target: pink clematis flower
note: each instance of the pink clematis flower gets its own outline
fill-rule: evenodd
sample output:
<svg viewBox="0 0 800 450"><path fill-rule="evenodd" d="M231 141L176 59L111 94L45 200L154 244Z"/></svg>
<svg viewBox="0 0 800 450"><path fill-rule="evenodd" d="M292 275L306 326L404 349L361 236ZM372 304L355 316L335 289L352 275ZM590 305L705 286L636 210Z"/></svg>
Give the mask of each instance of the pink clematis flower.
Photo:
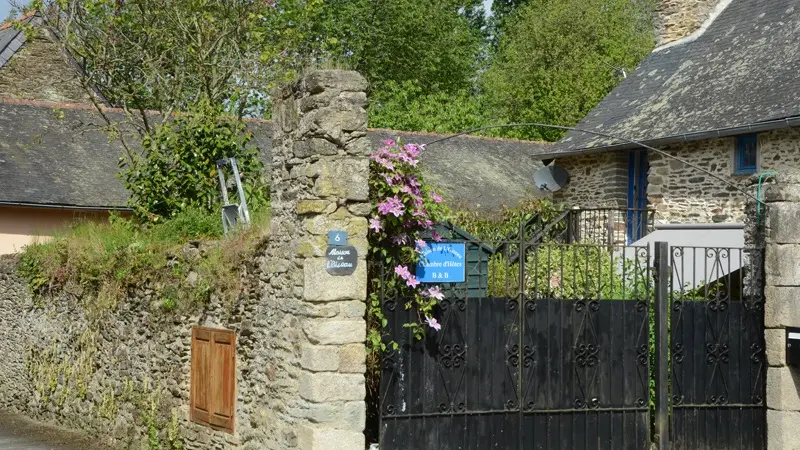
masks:
<svg viewBox="0 0 800 450"><path fill-rule="evenodd" d="M397 245L403 245L407 243L408 238L407 234L403 233L402 234L393 236L391 239L394 244Z"/></svg>
<svg viewBox="0 0 800 450"><path fill-rule="evenodd" d="M383 202L378 205L378 209L379 213L383 215L387 215L391 214L399 218L405 211L404 206L401 200L395 195L394 197L388 198Z"/></svg>
<svg viewBox="0 0 800 450"><path fill-rule="evenodd" d="M419 156L420 152L420 148L418 145L414 144L405 144L404 148L410 157L415 158Z"/></svg>
<svg viewBox="0 0 800 450"><path fill-rule="evenodd" d="M372 231L378 232L382 230L383 228L381 219L377 217L374 217L369 220L369 229L374 230Z"/></svg>
<svg viewBox="0 0 800 450"><path fill-rule="evenodd" d="M432 231L432 239L436 242L440 242L442 241L442 237L441 236L436 230Z"/></svg>
<svg viewBox="0 0 800 450"><path fill-rule="evenodd" d="M441 196L435 192L431 192L431 194L430 195L432 200L436 203L441 203L443 200Z"/></svg>
<svg viewBox="0 0 800 450"><path fill-rule="evenodd" d="M430 288L426 291L426 295L429 297L433 298L440 301L444 299L444 294L439 286L435 286Z"/></svg>
<svg viewBox="0 0 800 450"><path fill-rule="evenodd" d="M421 239L417 239L415 242L417 249L420 249L426 247L426 245L427 245L425 241Z"/></svg>
<svg viewBox="0 0 800 450"><path fill-rule="evenodd" d="M420 281L413 275L409 275L407 279L406 280L407 284L409 287L413 288L417 287L420 283Z"/></svg>
<svg viewBox="0 0 800 450"><path fill-rule="evenodd" d="M395 267L395 273L400 276L404 280L411 276L410 272L407 266L399 265Z"/></svg>
<svg viewBox="0 0 800 450"><path fill-rule="evenodd" d="M440 331L441 327L441 326L436 319L429 316L426 316L426 322L429 327L437 331Z"/></svg>
<svg viewBox="0 0 800 450"><path fill-rule="evenodd" d="M383 141L384 145L389 146L394 146L396 144L394 140L390 139L388 139Z"/></svg>

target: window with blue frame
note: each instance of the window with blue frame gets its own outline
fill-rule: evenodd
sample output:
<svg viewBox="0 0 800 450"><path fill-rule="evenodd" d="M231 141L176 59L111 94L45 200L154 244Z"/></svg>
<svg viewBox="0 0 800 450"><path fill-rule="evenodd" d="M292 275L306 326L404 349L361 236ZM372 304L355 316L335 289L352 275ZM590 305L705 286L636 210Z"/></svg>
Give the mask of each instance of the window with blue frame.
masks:
<svg viewBox="0 0 800 450"><path fill-rule="evenodd" d="M744 175L756 173L758 166L758 153L757 134L743 135L737 136L736 141L734 164L735 164L734 173L738 175Z"/></svg>

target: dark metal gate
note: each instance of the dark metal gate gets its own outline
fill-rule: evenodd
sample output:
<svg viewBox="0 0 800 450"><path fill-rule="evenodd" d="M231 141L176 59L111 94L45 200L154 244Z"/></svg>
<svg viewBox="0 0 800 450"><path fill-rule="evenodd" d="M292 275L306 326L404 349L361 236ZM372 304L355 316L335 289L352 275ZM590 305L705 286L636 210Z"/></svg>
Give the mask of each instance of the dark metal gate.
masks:
<svg viewBox="0 0 800 450"><path fill-rule="evenodd" d="M762 251L721 248L672 247L670 255L671 279L670 301L671 353L671 440L673 449L765 449L766 410L764 400L765 381L763 288L762 283Z"/></svg>
<svg viewBox="0 0 800 450"><path fill-rule="evenodd" d="M437 306L436 316L442 325L441 331L429 331L424 341L415 340L402 325L419 319L400 292L380 292L388 324L386 342L396 341L400 347L384 354L380 390L380 436L382 449L647 449L657 438L659 416L654 405L659 392L672 398L670 449L724 448L750 449L763 447L765 415L763 400L763 303L757 295L760 273L746 268L758 265L760 256L742 256L737 271L735 262L708 279L715 258L703 258L704 278L686 279L686 273L700 269L677 259L689 250L676 248L670 253L671 269L658 268L650 248L571 245L527 245L522 241L495 243L465 241L497 252L477 252L468 265L469 285L449 285L447 298ZM651 366L658 358L655 347L656 316L671 328L672 342L664 347L660 368L665 373L659 386ZM670 307L656 315L655 301L659 288L668 295L661 303ZM671 387L666 382L668 364L671 368ZM391 269L373 275L390 276Z"/></svg>

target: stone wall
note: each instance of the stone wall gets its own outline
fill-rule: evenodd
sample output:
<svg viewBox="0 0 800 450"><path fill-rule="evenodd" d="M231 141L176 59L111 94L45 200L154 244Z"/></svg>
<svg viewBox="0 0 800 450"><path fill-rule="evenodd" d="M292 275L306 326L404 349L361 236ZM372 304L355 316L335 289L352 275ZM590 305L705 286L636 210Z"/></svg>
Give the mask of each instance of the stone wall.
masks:
<svg viewBox="0 0 800 450"><path fill-rule="evenodd" d="M656 0L657 30L657 45L663 45L683 38L698 30L708 18L720 0Z"/></svg>
<svg viewBox="0 0 800 450"><path fill-rule="evenodd" d="M656 209L658 220L672 222L743 222L746 196L732 187L679 161L650 152L648 198ZM738 176L733 174L735 137L698 141L663 148L670 154L704 168L754 194L750 181L751 176ZM791 128L758 133L759 162L758 172L774 170L780 173L787 173L800 170L800 129Z"/></svg>
<svg viewBox="0 0 800 450"><path fill-rule="evenodd" d="M765 239L765 337L767 364L766 387L768 450L800 449L800 437L797 433L797 427L800 422L800 367L786 366L786 327L800 326L800 270L797 262L800 258L800 179L795 175L778 176L779 184L766 187L764 199L767 204L766 225L763 235Z"/></svg>
<svg viewBox="0 0 800 450"><path fill-rule="evenodd" d="M606 152L559 159L555 160L554 164L564 168L570 175L570 182L562 189L553 194L553 200L570 206L600 208L600 207L627 208L627 198L628 162L627 153L619 152Z"/></svg>
<svg viewBox="0 0 800 450"><path fill-rule="evenodd" d="M20 413L35 419L82 431L101 438L115 448L146 448L147 436L155 430L161 447L168 450L171 435L187 449L221 449L248 445L252 448L260 448L274 438L268 433L275 412L265 400L272 397L291 402L292 393L278 385L298 358L289 351L280 352L276 347L287 347L298 340L296 328L269 300L258 293L258 274L263 271L252 264L250 272L244 267L243 279L251 288L232 305L214 294L207 306L183 315L163 311L158 285L143 285L129 290L109 315L102 318L92 317L84 302L97 302L97 298L84 296L76 286L56 297L38 298L31 296L26 282L18 276L16 256L2 256L0 260L0 327L3 331L0 347L5 362L0 367L0 408ZM189 422L189 396L191 329L193 325L233 329L237 334L237 383L236 432L232 435ZM266 383L248 373L273 373L273 381ZM285 361L274 361L279 356L287 357Z"/></svg>
<svg viewBox="0 0 800 450"><path fill-rule="evenodd" d="M297 83L276 93L275 114L279 123L272 155L272 188L273 210L269 236L255 251L255 257L242 263L240 277L246 292L232 300L213 295L208 303L181 314L164 310L159 286L144 282L123 292L99 319L91 312L98 299L85 295L80 287L71 286L55 297L31 297L27 284L17 273L18 257L4 255L0 261L0 353L5 357L0 369L0 408L99 436L119 448L148 448L148 435L158 435L160 448L170 449L170 439L180 439L185 449L363 449L365 445L365 321L368 190L368 154L365 80L355 72L324 71L311 73ZM190 422L189 403L191 331L194 324L234 330L237 338L235 432L230 434ZM361 258L355 275L335 278L325 272L326 233L330 230L347 230ZM185 259L202 258L209 243L188 244L170 264L182 264Z"/></svg>
<svg viewBox="0 0 800 450"><path fill-rule="evenodd" d="M649 156L648 189L648 201L656 208L658 220L678 223L691 222L701 223L743 221L745 197L733 188L710 176L678 160L650 152ZM727 180L740 184L748 177L733 176L733 154L734 138L699 141L662 148L669 154L701 167Z"/></svg>
<svg viewBox="0 0 800 450"><path fill-rule="evenodd" d="M81 83L78 70L63 52L60 45L43 29L34 36L28 39L24 44L0 70L0 97L38 100L45 101L75 103L87 103L91 100Z"/></svg>
<svg viewBox="0 0 800 450"><path fill-rule="evenodd" d="M745 218L745 205L747 198L743 193L715 178L675 159L650 151L647 194L650 203L656 211L656 220L660 222L681 223L743 222ZM626 206L628 180L626 151L558 159L556 163L570 171L572 182L564 189L556 193L553 198L571 206L586 207ZM751 183L752 176L738 176L733 174L735 137L696 141L672 145L661 148L669 154L705 169L753 194L755 190ZM758 172L774 170L780 174L800 171L800 128L787 128L758 134L759 157Z"/></svg>

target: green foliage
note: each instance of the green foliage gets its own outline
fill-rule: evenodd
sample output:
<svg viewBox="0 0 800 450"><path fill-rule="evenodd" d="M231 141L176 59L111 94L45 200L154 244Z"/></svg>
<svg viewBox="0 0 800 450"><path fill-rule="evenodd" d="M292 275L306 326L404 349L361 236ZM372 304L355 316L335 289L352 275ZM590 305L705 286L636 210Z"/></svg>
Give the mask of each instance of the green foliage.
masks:
<svg viewBox="0 0 800 450"><path fill-rule="evenodd" d="M269 219L269 210L258 210L253 213L253 224L250 228L232 233L218 243L206 243L202 250L193 247L196 255L183 254L186 242L219 237L220 229L212 223L221 220L217 213L202 213L195 209L189 209L162 223L143 228L130 219L118 217L103 223L91 221L80 222L64 233L47 242L27 246L20 258L19 272L27 281L32 290L41 297L64 291L74 293L82 304L89 320L94 321L102 320L107 312L114 309L120 299L125 297L129 289L147 282L162 300L161 310L181 312L205 302L212 291L218 292L228 299L236 298L243 288L238 272L242 259L252 251L264 237Z"/></svg>
<svg viewBox="0 0 800 450"><path fill-rule="evenodd" d="M328 58L362 73L370 83L370 126L405 130L452 131L480 122L480 109L473 91L477 72L483 64L483 17L480 0L380 0L328 0L325 4L323 16L320 21L319 40L325 42L322 58Z"/></svg>
<svg viewBox="0 0 800 450"><path fill-rule="evenodd" d="M311 31L320 11L322 0L282 0L278 2L258 0L34 0L31 7L48 12L48 23L59 31L64 45L85 64L86 82L97 87L111 103L135 110L156 110L163 113L186 110L203 98L216 105L227 105L230 111L239 114L263 110L263 99L275 83L293 75L299 59L305 57Z"/></svg>
<svg viewBox="0 0 800 450"><path fill-rule="evenodd" d="M502 35L504 31L509 17L514 13L516 9L525 4L529 0L493 0L491 8L492 14L490 21L490 27L495 43L496 43L500 35Z"/></svg>
<svg viewBox="0 0 800 450"><path fill-rule="evenodd" d="M625 68L629 73L654 46L654 29L649 2L637 0L529 0L508 18L507 31L500 36L499 48L482 80L486 103L496 123L535 122L570 126L577 123L623 79L614 68ZM507 136L529 139L557 140L563 133L556 130L525 128L507 130Z"/></svg>
<svg viewBox="0 0 800 450"><path fill-rule="evenodd" d="M210 239L217 238L223 235L223 229L221 221L221 215L217 212L209 212L197 207L190 206L176 214L170 219L152 228L151 232L152 236L156 241L173 242L184 242L190 239Z"/></svg>
<svg viewBox="0 0 800 450"><path fill-rule="evenodd" d="M505 240L519 232L519 224L531 219L538 214L541 218L541 224L549 224L563 210L546 199L531 198L512 208L504 207L496 214L488 214L472 211L453 209L448 210L445 216L448 221L481 240L489 242L495 242Z"/></svg>
<svg viewBox="0 0 800 450"><path fill-rule="evenodd" d="M456 132L479 127L485 124L484 112L480 100L471 90L465 89L451 93L443 92L427 93L418 82L408 81L401 83L389 80L380 91L374 91L369 112L369 120L372 127L444 133Z"/></svg>
<svg viewBox="0 0 800 450"><path fill-rule="evenodd" d="M250 192L267 192L262 177L263 166L258 157L258 150L247 145L253 135L246 131L243 121L223 117L223 111L204 100L189 111L157 126L154 134L145 136L142 145L145 150L144 156L121 161L122 175L127 188L131 193L130 204L139 218L157 221L174 216L185 209L219 210L220 197L216 161L229 157L236 157L245 184L250 187ZM252 199L254 204L264 198L263 194Z"/></svg>
<svg viewBox="0 0 800 450"><path fill-rule="evenodd" d="M501 255L494 255L489 262L488 290L490 296L506 297L519 295L520 284L528 296L535 298L562 299L595 299L600 300L623 299L653 299L653 285L646 258L630 255L623 257L614 254L607 248L595 246L543 244L528 250L524 270L525 278L523 283L519 282L519 263L511 263Z"/></svg>
<svg viewBox="0 0 800 450"><path fill-rule="evenodd" d="M378 2L370 0L328 0L325 6L323 35L327 37L327 51L334 60L344 61L367 77L374 91L380 92L388 82L400 83L413 82L418 84L425 93L442 92L455 92L468 87L475 73L475 62L480 49L480 31L475 28L467 15L458 13L464 8L474 12L478 0L383 0Z"/></svg>

